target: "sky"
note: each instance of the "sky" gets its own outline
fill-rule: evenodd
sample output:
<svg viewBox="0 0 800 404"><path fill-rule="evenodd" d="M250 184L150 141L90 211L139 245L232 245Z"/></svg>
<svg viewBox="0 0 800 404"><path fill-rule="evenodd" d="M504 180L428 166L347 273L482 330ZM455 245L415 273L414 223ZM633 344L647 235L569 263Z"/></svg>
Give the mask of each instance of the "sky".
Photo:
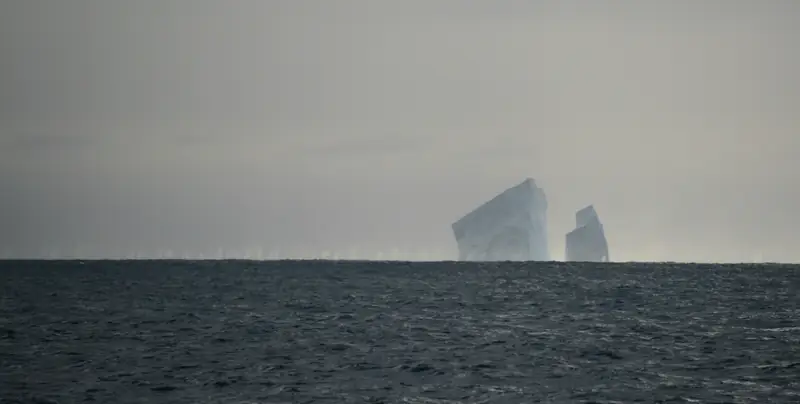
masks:
<svg viewBox="0 0 800 404"><path fill-rule="evenodd" d="M496 194L532 176L547 195L549 244L554 259L564 258L564 234L574 227L574 211L593 203L604 224L613 260L736 261L800 261L800 176L800 46L800 2L793 0L606 0L431 0L228 0L6 0L0 8L0 256L246 255L258 251L265 256L453 259L458 255L450 224Z"/></svg>

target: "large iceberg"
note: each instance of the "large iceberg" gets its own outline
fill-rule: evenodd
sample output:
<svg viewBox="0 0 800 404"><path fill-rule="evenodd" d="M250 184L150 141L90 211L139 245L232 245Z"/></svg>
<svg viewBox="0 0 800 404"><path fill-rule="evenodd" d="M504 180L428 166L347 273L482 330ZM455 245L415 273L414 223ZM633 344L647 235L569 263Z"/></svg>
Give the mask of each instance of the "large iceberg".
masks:
<svg viewBox="0 0 800 404"><path fill-rule="evenodd" d="M566 252L565 257L566 261L603 262L609 261L609 253L607 241L605 237L603 226L593 206L590 205L576 212L576 229L570 232L566 236Z"/></svg>
<svg viewBox="0 0 800 404"><path fill-rule="evenodd" d="M451 225L458 245L459 261L550 261L546 234L547 226L546 219L547 201L543 190L537 186L533 179L528 178L521 183L505 191L477 208Z"/></svg>

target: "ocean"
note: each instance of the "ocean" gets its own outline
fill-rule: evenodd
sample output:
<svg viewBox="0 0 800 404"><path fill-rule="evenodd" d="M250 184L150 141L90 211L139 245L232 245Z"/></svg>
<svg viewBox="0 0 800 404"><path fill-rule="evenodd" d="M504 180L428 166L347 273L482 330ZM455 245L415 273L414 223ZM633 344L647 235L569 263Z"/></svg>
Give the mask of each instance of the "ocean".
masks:
<svg viewBox="0 0 800 404"><path fill-rule="evenodd" d="M0 403L634 403L800 403L800 266L781 265L526 263L439 263L320 261L3 261L0 269Z"/></svg>

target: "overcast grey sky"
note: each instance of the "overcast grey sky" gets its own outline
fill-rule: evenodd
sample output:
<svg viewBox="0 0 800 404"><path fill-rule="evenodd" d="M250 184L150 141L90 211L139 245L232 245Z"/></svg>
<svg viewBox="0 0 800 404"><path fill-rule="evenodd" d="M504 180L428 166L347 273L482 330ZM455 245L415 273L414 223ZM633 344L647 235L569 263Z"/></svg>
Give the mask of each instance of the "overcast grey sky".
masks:
<svg viewBox="0 0 800 404"><path fill-rule="evenodd" d="M627 1L447 0L360 1L352 0L5 0L0 9L0 254L32 255L47 252L117 255L166 249L205 253L262 246L267 251L306 256L326 251L374 256L380 251L427 252L431 259L457 256L449 224L495 194L529 177L534 177L550 199L549 228L553 257L563 257L564 235L574 224L574 211L593 202L604 223L614 260L747 261L761 250L765 259L799 261L800 151L800 0L631 0Z"/></svg>

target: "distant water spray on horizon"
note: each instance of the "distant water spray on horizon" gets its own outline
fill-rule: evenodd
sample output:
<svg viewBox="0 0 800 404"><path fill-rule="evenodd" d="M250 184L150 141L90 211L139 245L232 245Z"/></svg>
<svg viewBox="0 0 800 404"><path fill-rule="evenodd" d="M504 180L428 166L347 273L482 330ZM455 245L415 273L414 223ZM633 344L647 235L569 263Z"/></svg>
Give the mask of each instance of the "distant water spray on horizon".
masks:
<svg viewBox="0 0 800 404"><path fill-rule="evenodd" d="M416 247L406 246L367 247L363 245L355 244L334 247L314 248L307 248L296 246L289 247L269 244L260 245L256 243L240 247L224 246L207 246L198 248L167 246L137 246L102 248L85 243L77 243L71 246L44 247L35 249L16 249L10 246L0 246L0 259L95 260L223 260L233 259L266 261L273 260L342 260L365 261L451 261L457 259L457 252L448 250L421 246Z"/></svg>
<svg viewBox="0 0 800 404"><path fill-rule="evenodd" d="M365 261L457 261L457 252L452 250L423 247L390 246L382 248L368 247L356 244L323 248L310 248L261 245L255 243L243 247L167 248L138 247L103 249L84 244L64 247L45 247L34 249L17 249L7 246L0 246L0 259L87 260L105 259L118 260L145 260L162 259L197 260L253 260L264 261L287 260L338 260ZM727 262L732 263L754 263L797 262L788 257L781 257L773 252L760 249L754 249L750 252L741 251L736 258L724 260L704 259L690 260L686 257L678 257L675 261L684 262L713 263ZM662 262L671 260L664 258L672 255L664 248L651 248L636 254L618 255L616 262ZM553 261L564 261L559 254L551 254Z"/></svg>
<svg viewBox="0 0 800 404"><path fill-rule="evenodd" d="M18 250L5 246L0 247L0 260L156 260L160 259L173 260L255 260L259 261L302 260L399 261L423 262L428 261L457 261L457 253L446 249L389 247L385 248L367 248L355 245L343 248L324 248L318 249L273 247L252 245L248 247L236 248L221 247L200 249L182 248L139 248L103 250L84 245L63 248L45 248ZM663 251L657 251L644 251L626 256L620 255L615 262L672 262L761 264L778 263L794 263L798 262L788 257L782 257L772 252L761 250L740 253L738 258L724 260L704 259L689 260L686 256L672 260L663 258L671 256ZM554 254L551 258L555 261L564 262Z"/></svg>

